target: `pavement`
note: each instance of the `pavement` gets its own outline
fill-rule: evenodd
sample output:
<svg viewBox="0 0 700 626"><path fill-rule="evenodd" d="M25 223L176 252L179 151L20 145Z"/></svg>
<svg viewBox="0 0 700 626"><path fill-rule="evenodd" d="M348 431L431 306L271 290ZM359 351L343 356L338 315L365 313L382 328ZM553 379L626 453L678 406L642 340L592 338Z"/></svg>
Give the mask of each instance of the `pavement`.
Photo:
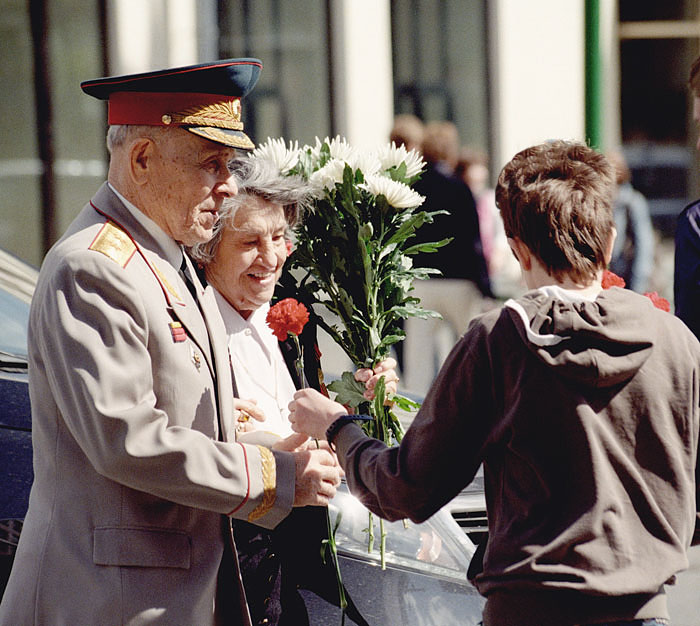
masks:
<svg viewBox="0 0 700 626"><path fill-rule="evenodd" d="M679 574L675 585L666 587L672 626L700 626L700 545L691 548L689 555L690 566L688 570Z"/></svg>

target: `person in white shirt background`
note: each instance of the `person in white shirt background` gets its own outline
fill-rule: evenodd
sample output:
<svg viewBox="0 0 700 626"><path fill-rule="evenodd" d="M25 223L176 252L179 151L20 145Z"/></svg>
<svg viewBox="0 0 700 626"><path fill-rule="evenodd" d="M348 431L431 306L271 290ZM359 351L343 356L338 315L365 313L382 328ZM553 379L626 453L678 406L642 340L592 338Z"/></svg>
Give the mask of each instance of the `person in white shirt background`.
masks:
<svg viewBox="0 0 700 626"><path fill-rule="evenodd" d="M323 387L313 319L307 323L300 337L304 355L304 381L299 380L293 366L296 353L290 342L279 342L266 322L271 300L280 296L279 280L289 251L290 234L309 198L310 187L299 177L281 175L272 163L262 158L252 157L237 160L234 164L239 192L224 203L214 237L208 242L194 246L189 252L213 291L226 327L239 423L239 441L285 450L292 450L317 443L293 432L288 419L288 405L298 387L309 386L319 390ZM325 510L319 507L296 508L273 532L246 522L233 524L249 606L254 623L308 625L308 616L298 588L310 589L334 604L338 604L337 585L329 558L325 565L320 558L321 541L327 538ZM387 359L371 370L358 370L355 377L366 382L369 397L380 376L384 375L389 394L395 392L398 381L395 359ZM348 615L358 623L364 623L351 605Z"/></svg>

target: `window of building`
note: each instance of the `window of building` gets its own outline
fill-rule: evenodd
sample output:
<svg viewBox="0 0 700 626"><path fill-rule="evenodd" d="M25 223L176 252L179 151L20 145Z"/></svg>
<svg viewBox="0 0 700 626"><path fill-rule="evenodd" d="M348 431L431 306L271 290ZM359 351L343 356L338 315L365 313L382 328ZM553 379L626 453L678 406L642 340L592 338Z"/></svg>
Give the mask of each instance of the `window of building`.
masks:
<svg viewBox="0 0 700 626"><path fill-rule="evenodd" d="M296 0L292 2L280 0L243 0L236 2L219 0L220 57L256 57L263 60L264 66L258 84L247 99L250 105L243 107L244 122L247 132L255 142L262 142L268 137L283 137L303 143L312 143L316 136L322 137L331 133L331 117L328 45L328 20L326 3L315 0Z"/></svg>
<svg viewBox="0 0 700 626"><path fill-rule="evenodd" d="M692 99L687 88L687 79L690 66L700 49L700 2L693 0L670 2L658 2L651 0L619 0L621 136L624 150L633 174L633 185L648 198L653 219L658 227L669 235L673 234L676 217L686 204L700 192L700 182L695 151L698 131L692 121Z"/></svg>
<svg viewBox="0 0 700 626"><path fill-rule="evenodd" d="M60 234L105 177L104 153L104 105L84 96L79 87L81 80L102 74L102 47L99 22L98 2L86 4L83 0L63 0L43 3L47 11L47 62L44 67L50 82L50 132L54 148L55 231ZM0 132L3 138L0 148L0 217L3 227L0 231L0 246L38 266L45 253L41 227L45 221L41 189L43 166L38 145L49 138L38 134L38 111L44 110L36 98L34 78L34 53L29 6L40 5L22 0L5 0L0 15L0 62L4 69L0 77Z"/></svg>
<svg viewBox="0 0 700 626"><path fill-rule="evenodd" d="M424 121L445 120L454 122L459 129L462 142L488 152L489 146L486 4L485 0L392 0L391 4L395 113L413 113Z"/></svg>

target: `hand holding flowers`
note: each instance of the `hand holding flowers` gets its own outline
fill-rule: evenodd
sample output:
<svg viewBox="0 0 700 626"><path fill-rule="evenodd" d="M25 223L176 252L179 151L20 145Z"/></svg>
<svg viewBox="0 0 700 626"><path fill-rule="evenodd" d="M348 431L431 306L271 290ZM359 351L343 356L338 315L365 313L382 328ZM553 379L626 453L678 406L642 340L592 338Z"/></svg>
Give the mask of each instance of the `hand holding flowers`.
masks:
<svg viewBox="0 0 700 626"><path fill-rule="evenodd" d="M289 405L289 420L293 430L299 433L305 433L312 437L319 439L324 439L327 428L339 417L348 413L345 407L312 389L303 389L296 392L293 400Z"/></svg>
<svg viewBox="0 0 700 626"><path fill-rule="evenodd" d="M361 368L356 371L354 376L355 380L364 384L366 389L363 393L365 400L372 401L375 397L375 389L381 378L384 377L385 393L386 397L390 398L397 393L399 378L396 372L397 361L390 357L381 361L373 368Z"/></svg>

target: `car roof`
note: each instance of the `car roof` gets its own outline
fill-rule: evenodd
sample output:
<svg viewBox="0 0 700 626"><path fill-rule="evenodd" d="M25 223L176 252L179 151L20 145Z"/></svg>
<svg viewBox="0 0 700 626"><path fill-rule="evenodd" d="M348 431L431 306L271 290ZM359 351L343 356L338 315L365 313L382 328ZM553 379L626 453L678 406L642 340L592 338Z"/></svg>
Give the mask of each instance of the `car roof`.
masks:
<svg viewBox="0 0 700 626"><path fill-rule="evenodd" d="M30 301L35 288L38 276L38 269L9 252L0 248L0 287L28 304Z"/></svg>

